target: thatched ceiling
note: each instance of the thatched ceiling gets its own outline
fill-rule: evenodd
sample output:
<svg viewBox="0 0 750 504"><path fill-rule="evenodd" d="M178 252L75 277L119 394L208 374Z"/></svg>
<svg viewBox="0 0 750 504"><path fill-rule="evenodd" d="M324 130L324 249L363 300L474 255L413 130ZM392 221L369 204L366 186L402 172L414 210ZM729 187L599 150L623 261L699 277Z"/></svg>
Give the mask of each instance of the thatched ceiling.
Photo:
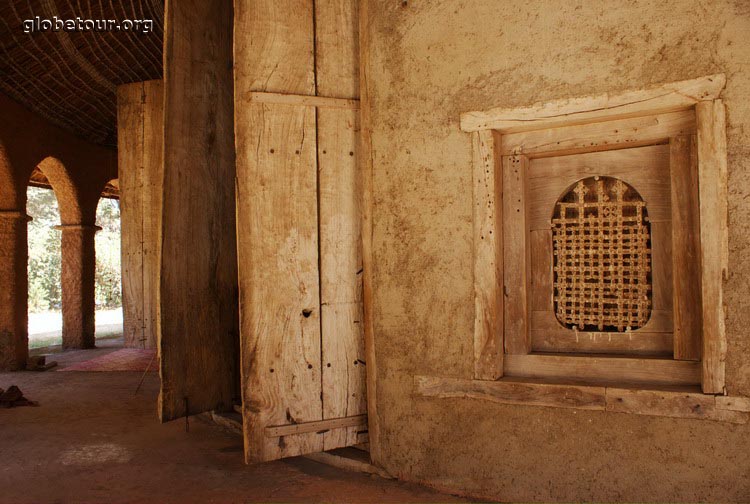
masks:
<svg viewBox="0 0 750 504"><path fill-rule="evenodd" d="M125 83L162 78L163 0L6 0L0 4L0 91L57 125L94 143L107 146L116 146L116 86ZM45 32L28 34L24 32L24 20L33 19L37 16L43 19L74 19L153 20L153 33L145 34L125 31Z"/></svg>

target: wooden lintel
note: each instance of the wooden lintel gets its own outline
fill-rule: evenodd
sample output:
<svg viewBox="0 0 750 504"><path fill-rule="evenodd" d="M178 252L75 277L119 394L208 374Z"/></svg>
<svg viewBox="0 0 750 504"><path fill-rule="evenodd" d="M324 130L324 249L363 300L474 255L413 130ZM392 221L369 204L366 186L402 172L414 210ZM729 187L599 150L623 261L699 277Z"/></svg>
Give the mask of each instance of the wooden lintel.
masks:
<svg viewBox="0 0 750 504"><path fill-rule="evenodd" d="M251 102L303 106L308 106L324 108L330 108L360 110L360 103L358 99L348 99L306 95L263 92L249 92L247 96Z"/></svg>
<svg viewBox="0 0 750 504"><path fill-rule="evenodd" d="M495 108L485 111L474 111L461 114L460 123L461 129L467 132L492 129L505 133L526 131L622 118L633 117L687 109L699 102L716 99L724 87L726 79L723 73L689 80L665 84L645 90L630 91L614 95L607 94L559 100L516 108Z"/></svg>
<svg viewBox="0 0 750 504"><path fill-rule="evenodd" d="M272 438L296 434L315 432L322 433L332 429L361 426L367 426L367 415L359 415L355 416L326 420L307 422L287 425L266 427L265 432L266 437Z"/></svg>
<svg viewBox="0 0 750 504"><path fill-rule="evenodd" d="M496 381L476 380L423 376L415 376L415 393L419 396L433 398L457 398L485 400L502 404L576 409L691 419L701 419L739 424L747 423L750 418L750 398L707 395L697 391L697 387L663 390L655 390L567 384L506 378Z"/></svg>

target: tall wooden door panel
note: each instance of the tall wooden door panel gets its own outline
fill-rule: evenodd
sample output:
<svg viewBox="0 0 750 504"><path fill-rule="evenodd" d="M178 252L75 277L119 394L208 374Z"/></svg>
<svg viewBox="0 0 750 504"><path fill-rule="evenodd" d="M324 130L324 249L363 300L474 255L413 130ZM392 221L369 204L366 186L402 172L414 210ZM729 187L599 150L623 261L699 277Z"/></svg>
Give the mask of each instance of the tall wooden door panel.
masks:
<svg viewBox="0 0 750 504"><path fill-rule="evenodd" d="M315 112L313 108L268 104L249 104L248 118L255 127L238 132L238 153L246 162L238 166L238 241L240 288L240 311L243 387L246 445L253 461L268 460L322 450L324 440L313 432L269 437L267 428L322 420L320 302L319 290L316 156L315 143Z"/></svg>
<svg viewBox="0 0 750 504"><path fill-rule="evenodd" d="M327 420L366 414L365 375L362 287L361 222L361 192L357 161L358 139L358 110L318 109L318 133L321 289L323 418ZM324 448L329 449L358 443L359 433L366 429L361 424L332 430L324 434Z"/></svg>

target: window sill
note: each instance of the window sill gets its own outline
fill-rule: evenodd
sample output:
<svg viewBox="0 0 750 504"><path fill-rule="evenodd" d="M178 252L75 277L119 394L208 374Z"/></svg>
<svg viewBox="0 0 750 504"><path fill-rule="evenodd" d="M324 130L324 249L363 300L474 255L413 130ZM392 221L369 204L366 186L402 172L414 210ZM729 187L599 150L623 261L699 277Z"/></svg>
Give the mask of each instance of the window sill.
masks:
<svg viewBox="0 0 750 504"><path fill-rule="evenodd" d="M417 396L437 398L466 398L484 400L505 404L577 409L679 418L700 419L739 424L746 424L750 418L750 398L707 395L701 393L698 387L687 386L644 389L640 384L631 388L597 384L576 384L550 380L506 377L496 381L471 380L454 378L415 376L415 392Z"/></svg>

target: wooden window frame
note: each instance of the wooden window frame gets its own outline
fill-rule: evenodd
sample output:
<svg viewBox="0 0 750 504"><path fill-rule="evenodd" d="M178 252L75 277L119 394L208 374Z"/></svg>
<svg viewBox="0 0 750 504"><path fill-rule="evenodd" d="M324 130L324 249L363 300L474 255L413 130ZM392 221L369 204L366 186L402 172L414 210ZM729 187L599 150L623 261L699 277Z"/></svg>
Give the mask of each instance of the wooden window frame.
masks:
<svg viewBox="0 0 750 504"><path fill-rule="evenodd" d="M718 97L725 84L725 76L720 74L619 94L562 100L526 107L462 113L461 129L472 134L473 153L474 265L475 316L474 335L474 383L522 378L532 380L581 380L603 386L630 384L640 388L699 385L703 394L725 394L725 368L726 344L722 284L727 274L728 245L725 107ZM676 218L699 221L700 239L697 245L701 260L700 287L700 361L591 355L567 356L530 353L528 284L531 278L523 170L528 169L529 159L669 143L672 157L691 155L685 144L693 133L697 139L693 163L697 163L697 180L686 179L685 184L697 184L700 202L693 211ZM675 355L695 359L696 349L677 336L680 315L675 304ZM504 247L509 242L524 244L518 247ZM720 419L728 415L715 414L711 418ZM690 317L690 310L684 310L684 317Z"/></svg>

